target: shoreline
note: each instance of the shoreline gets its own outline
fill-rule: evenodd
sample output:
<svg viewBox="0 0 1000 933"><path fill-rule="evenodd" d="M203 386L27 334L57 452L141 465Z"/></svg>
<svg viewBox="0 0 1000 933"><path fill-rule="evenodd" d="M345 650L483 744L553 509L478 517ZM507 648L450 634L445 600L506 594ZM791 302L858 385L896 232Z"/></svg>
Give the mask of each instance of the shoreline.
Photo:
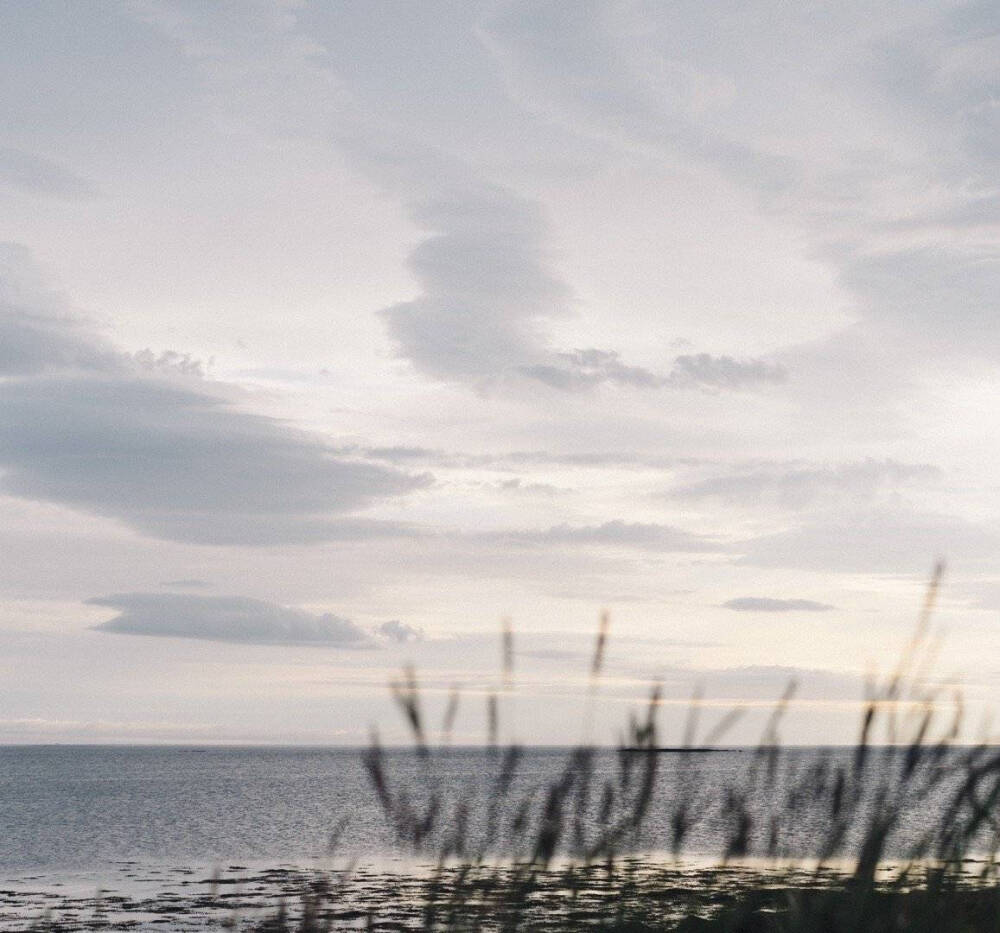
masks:
<svg viewBox="0 0 1000 933"><path fill-rule="evenodd" d="M455 879L461 877L476 899L511 876L511 866L496 863L474 868L468 877L454 864L435 877L435 866L425 859L375 858L352 862L333 857L296 862L235 862L223 864L123 861L109 868L71 871L0 872L0 928L13 933L42 929L69 933L90 929L160 931L254 930L283 906L296 917L305 897L319 897L338 928L401 930L420 929L428 895L444 901L453 896ZM553 929L574 929L564 901L572 888L572 899L590 903L590 912L626 877L635 895L655 898L660 909L679 917L687 913L710 914L748 891L777 892L795 887L834 887L845 878L849 860L815 871L815 865L744 858L724 865L706 856L669 860L646 853L620 857L613 877L602 863L585 866L565 860L537 874L532 908L550 917ZM888 861L878 871L888 882L901 863ZM981 861L969 865L970 882Z"/></svg>

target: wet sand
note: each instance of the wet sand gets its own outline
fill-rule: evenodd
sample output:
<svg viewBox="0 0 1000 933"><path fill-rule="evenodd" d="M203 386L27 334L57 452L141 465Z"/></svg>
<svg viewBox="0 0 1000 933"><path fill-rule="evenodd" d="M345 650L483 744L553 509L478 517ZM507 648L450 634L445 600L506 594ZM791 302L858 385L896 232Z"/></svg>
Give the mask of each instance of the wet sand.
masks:
<svg viewBox="0 0 1000 933"><path fill-rule="evenodd" d="M489 899L510 880L504 869L487 868L464 875L455 867L432 880L433 868L411 865L404 871L375 866L320 870L313 867L228 865L212 870L123 862L102 871L56 877L37 874L0 880L0 929L7 931L48 930L56 931L109 930L161 931L252 930L277 912L283 902L290 918L300 915L304 896L321 894L317 909L339 929L421 930L429 900L443 917L454 907L456 891L462 890L461 902L496 918ZM626 858L611 879L603 866L541 872L520 907L553 929L574 929L592 924L607 913L608 905L629 898L656 903L660 916L710 913L740 891L776 881L756 866L669 868ZM816 883L816 877L802 871L800 883ZM785 884L791 879L786 871L781 877Z"/></svg>
<svg viewBox="0 0 1000 933"><path fill-rule="evenodd" d="M104 929L110 930L163 931L248 930L274 914L284 900L294 915L300 908L302 894L314 887L317 877L328 878L336 888L342 872L318 873L315 869L287 866L266 868L232 865L213 870L172 867L157 868L124 861L110 870L90 873L79 872L57 879L44 875L28 875L0 880L0 930L25 931L38 927L61 931ZM387 894L411 899L424 882L418 877L360 868L351 873L350 882L337 889L337 902L325 905L340 926L364 926L372 906L386 907Z"/></svg>
<svg viewBox="0 0 1000 933"><path fill-rule="evenodd" d="M7 931L55 931L112 930L157 931L255 930L284 906L290 919L299 917L306 899L311 897L319 918L332 920L334 929L423 930L429 905L440 924L453 910L487 928L496 925L505 910L515 909L529 929L567 931L598 926L619 908L633 909L657 924L692 916L708 917L750 892L768 892L779 903L787 890L836 886L845 876L835 867L817 873L814 869L766 866L762 863L711 866L704 863L680 865L627 857L618 861L612 876L604 865L561 867L534 874L528 887L506 867L486 866L471 870L451 867L438 874L429 866L406 862L345 867L225 865L210 869L122 862L99 871L59 875L34 874L0 879L0 929Z"/></svg>

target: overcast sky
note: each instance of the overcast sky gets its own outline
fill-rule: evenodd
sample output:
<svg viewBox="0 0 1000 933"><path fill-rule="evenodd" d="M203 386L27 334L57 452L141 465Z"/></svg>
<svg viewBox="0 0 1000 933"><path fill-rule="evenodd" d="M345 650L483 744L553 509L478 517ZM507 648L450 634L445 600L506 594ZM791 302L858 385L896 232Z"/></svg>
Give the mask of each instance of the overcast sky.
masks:
<svg viewBox="0 0 1000 933"><path fill-rule="evenodd" d="M500 620L509 618L515 634L515 687L505 699L505 735L536 742L573 742L582 735L590 648L601 609L611 611L611 640L594 735L608 741L655 678L665 683L664 739L678 741L689 697L701 684L708 723L735 704L750 711L730 738L748 742L791 677L801 685L784 735L794 742L852 741L867 671L885 671L908 638L934 561L949 561L937 622L945 637L938 673L963 685L975 712L1000 705L1000 433L1000 7L994 2L643 2L639 0L349 0L345 2L39 0L0 4L0 742L365 742L370 726L400 738L386 683L410 659L436 712L456 685L464 692L456 740L483 741L486 696L501 679Z"/></svg>

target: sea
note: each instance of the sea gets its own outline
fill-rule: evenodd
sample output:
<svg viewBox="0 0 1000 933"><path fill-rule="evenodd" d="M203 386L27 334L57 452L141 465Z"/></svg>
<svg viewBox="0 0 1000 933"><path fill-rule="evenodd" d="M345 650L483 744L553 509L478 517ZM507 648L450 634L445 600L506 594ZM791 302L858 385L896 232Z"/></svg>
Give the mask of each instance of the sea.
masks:
<svg viewBox="0 0 1000 933"><path fill-rule="evenodd" d="M615 843L620 851L652 858L670 858L680 812L684 812L683 856L695 860L720 859L736 837L742 839L745 856L769 852L804 858L815 855L834 823L833 797L831 775L857 768L854 749L790 749L774 754L745 749L656 753L654 773L643 753L596 749L585 761L566 748L528 748L514 760L497 748L453 748L445 750L383 749L377 761L389 797L382 797L365 761L368 749L332 747L198 747L0 746L0 929L23 929L54 905L80 916L108 898L127 904L182 902L186 891L235 879L269 903L282 872L342 867L405 874L433 862L444 846L461 838L465 856L473 855L493 825L496 857L527 856L549 818L558 826L557 850L565 854L595 838L608 818L607 787L631 808L643 797L642 820ZM886 852L901 855L939 820L957 778L918 792L917 782L895 797L902 811ZM906 771L905 751L873 750L864 770L872 790ZM858 842L847 833L840 852L849 856ZM583 770L588 778L566 784L566 774ZM870 813L885 800L872 799L859 812Z"/></svg>
<svg viewBox="0 0 1000 933"><path fill-rule="evenodd" d="M0 870L6 872L93 869L127 860L211 863L242 860L286 862L340 855L353 858L402 858L413 853L413 846L400 843L375 790L359 748L226 747L0 746ZM784 751L771 781L748 782L749 768L765 769L752 748L708 752L666 753L658 755L656 786L639 834L629 844L649 852L669 850L672 842L672 803L684 794L693 797L693 826L683 841L685 850L700 857L722 852L727 824L723 811L729 791L745 789L751 811L765 813L772 802L788 794L792 782L806 776L820 759L849 765L853 749L800 749ZM465 795L471 824L487 810L503 763L497 749L454 748L423 757L411 749L388 749L382 752L382 769L392 792L416 801L432 787L441 800L457 803ZM508 795L507 816L528 796L537 812L548 789L565 772L571 750L560 748L528 748L517 762ZM621 783L622 756L615 750L598 750L594 756L589 822L596 822L600 791L605 782ZM826 813L805 807L796 815L796 838L806 854L810 827L820 833L827 826ZM925 803L902 822L912 837L934 812ZM881 773L897 759L893 755L869 773ZM431 834L425 843L431 851L440 838Z"/></svg>

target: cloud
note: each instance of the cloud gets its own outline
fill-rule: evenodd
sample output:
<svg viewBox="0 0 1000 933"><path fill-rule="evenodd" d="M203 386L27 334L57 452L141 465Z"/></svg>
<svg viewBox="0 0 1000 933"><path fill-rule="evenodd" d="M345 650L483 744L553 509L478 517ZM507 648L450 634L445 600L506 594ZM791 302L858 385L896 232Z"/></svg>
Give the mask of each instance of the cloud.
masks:
<svg viewBox="0 0 1000 933"><path fill-rule="evenodd" d="M63 742L70 736L73 740L86 742L130 739L134 741L193 740L217 740L219 733L219 724L202 722L184 723L157 721L121 721L101 719L83 720L36 717L0 718L0 734L19 742L28 741L41 744L51 744L54 738Z"/></svg>
<svg viewBox="0 0 1000 933"><path fill-rule="evenodd" d="M588 349L556 354L558 364L543 364L521 367L521 373L556 388L568 390L581 390L603 383L607 383L642 388L656 388L663 384L662 379L650 371L643 368L624 364L617 352L597 349Z"/></svg>
<svg viewBox="0 0 1000 933"><path fill-rule="evenodd" d="M758 537L733 546L742 553L739 563L756 566L791 568L836 572L893 573L919 576L928 574L935 560L942 558L964 570L990 565L1000 540L994 528L953 516L926 512L868 508L815 516L799 527L775 534Z"/></svg>
<svg viewBox="0 0 1000 933"><path fill-rule="evenodd" d="M521 477L514 477L509 479L501 480L493 486L503 492L521 493L531 495L554 496L567 491L563 488L547 483L525 482Z"/></svg>
<svg viewBox="0 0 1000 933"><path fill-rule="evenodd" d="M737 390L764 384L777 384L787 380L788 374L783 365L759 360L738 360L727 356L715 357L703 353L699 354L677 356L674 367L666 379L666 384L673 387L694 387Z"/></svg>
<svg viewBox="0 0 1000 933"><path fill-rule="evenodd" d="M392 620L377 626L374 630L375 634L390 641L402 644L423 640L423 630L401 622L397 620Z"/></svg>
<svg viewBox="0 0 1000 933"><path fill-rule="evenodd" d="M115 609L119 614L112 619L94 627L98 631L121 634L194 639L242 644L298 646L302 645L353 648L371 647L373 643L368 633L351 621L331 614L317 615L259 600L242 597L212 597L183 594L128 593L90 599L87 604Z"/></svg>
<svg viewBox="0 0 1000 933"><path fill-rule="evenodd" d="M562 524L541 530L500 533L485 537L519 545L600 545L625 547L667 552L709 552L718 550L722 547L715 539L685 531L672 526L653 523L632 523L619 520L613 520L598 525L578 526Z"/></svg>
<svg viewBox="0 0 1000 933"><path fill-rule="evenodd" d="M407 265L420 290L414 297L385 307L379 311L398 355L430 379L460 383L482 391L519 376L562 389L581 390L599 384L652 388L665 386L736 390L785 380L781 364L704 354L678 357L666 375L623 363L614 350L561 351L551 338L551 325L576 313L573 291L556 271L549 252L549 228L541 201L497 180L495 166L484 169L468 152L468 147L433 130L435 71L426 64L441 54L441 39L422 47L423 29L402 47L375 32L385 61L396 61L402 72L428 71L417 84L379 81L375 94L341 40L336 15L327 20L331 35L315 32L319 20L308 11L253 8L236 29L231 18L146 0L136 12L172 37L209 78L219 98L260 128L337 145L355 168L397 201L423 238L408 254ZM584 71L594 56L575 69L570 62L583 43L600 40L590 14L529 7L521 15L512 10L484 28L478 10L444 25L447 42L461 36L462 53L447 53L447 73L471 67L477 92L483 93L485 76L491 86L488 99L524 127L523 113L495 78L495 62L482 56L484 45L493 48L512 22L514 42L553 30L542 43L556 68ZM683 139L700 154L713 153L737 172L766 158L743 146L672 119L670 139ZM452 82L438 89L445 111L463 91ZM349 19L351 30L372 28L363 16ZM605 62L620 72L613 48ZM606 104L616 95L599 95Z"/></svg>
<svg viewBox="0 0 1000 933"><path fill-rule="evenodd" d="M372 465L340 460L328 454L320 440L272 419L232 410L222 398L178 384L121 375L108 378L67 376L4 384L0 389L0 463L6 468L0 487L11 495L57 502L112 517L155 537L207 543L268 544L315 541L344 536L345 529L326 514L361 508L377 498L398 495L426 485L430 479ZM360 527L349 523L345 532L353 538Z"/></svg>
<svg viewBox="0 0 1000 933"><path fill-rule="evenodd" d="M398 201L423 238L408 255L407 264L420 289L413 299L386 306L380 313L397 353L427 377L481 387L494 384L518 367L540 362L548 353L544 322L569 314L569 289L549 268L545 245L548 228L539 205L508 187L486 179L462 159L424 140L421 133L397 118L391 121L353 97L300 25L294 10L254 9L236 31L225 17L179 11L160 3L146 3L139 14L180 41L185 53L199 63L221 96L253 104L253 121L270 128L278 118L283 132L332 139L358 170ZM289 80L295 83L297 99L314 101L303 111L284 92ZM257 93L260 86L274 89L270 96ZM275 112L272 97L289 112ZM316 113L328 129L317 131Z"/></svg>
<svg viewBox="0 0 1000 933"><path fill-rule="evenodd" d="M689 16L665 11L654 17L646 7L630 21L631 11L600 2L566 5L527 0L506 3L481 29L482 38L500 66L510 92L526 108L577 134L626 149L667 153L705 162L747 183L780 192L792 182L794 166L777 154L762 151L711 124L699 120L706 96L703 90L714 83L726 100L734 78L721 68L715 73L699 72L682 49L664 63L667 47L684 35L691 42ZM705 34L727 35L733 24L712 22L712 12L706 14ZM646 44L655 35L662 54L643 57Z"/></svg>
<svg viewBox="0 0 1000 933"><path fill-rule="evenodd" d="M511 94L534 116L590 142L598 141L620 154L651 153L715 173L755 197L770 215L802 229L808 241L804 251L826 263L866 333L881 350L877 368L868 373L845 357L834 361L833 381L848 367L859 369L863 382L894 382L894 392L905 391L907 378L927 370L927 355L1000 359L1000 251L991 230L1000 222L995 180L1000 159L1000 118L996 104L996 15L990 3L901 6L891 15L859 19L857 6L843 5L819 31L805 7L790 14L780 3L766 2L738 11L716 5L623 5L599 0L570 6L529 0L503 4L481 29L484 41L495 57Z"/></svg>
<svg viewBox="0 0 1000 933"><path fill-rule="evenodd" d="M189 579L180 579L161 582L161 586L170 588L183 589L210 589L214 586L207 581L200 579L193 578Z"/></svg>
<svg viewBox="0 0 1000 933"><path fill-rule="evenodd" d="M486 384L516 372L560 390L579 391L605 384L645 389L688 388L737 390L784 382L788 373L782 364L705 354L679 355L666 375L622 362L619 352L593 348L562 352L552 350L542 328L544 321L569 315L569 289L545 268L545 226L537 206L502 188L475 186L420 201L410 209L415 221L435 233L412 252L408 263L424 292L416 299L391 306L382 311L399 352L424 373L436 378Z"/></svg>
<svg viewBox="0 0 1000 933"><path fill-rule="evenodd" d="M475 453L410 446L382 446L378 447L346 446L335 449L340 454L402 465L468 469L473 468L495 468L506 469L528 465L582 467L608 467L670 469L681 465L692 466L699 462L691 458L669 457L628 450L569 452L560 452L548 450L518 450L494 453Z"/></svg>
<svg viewBox="0 0 1000 933"><path fill-rule="evenodd" d="M937 351L960 352L1000 360L1000 252L992 243L959 243L907 246L898 249L842 247L829 253L841 265L841 282L859 297L859 307L873 323L906 334L910 340L927 340ZM1000 211L995 211L991 223L1000 223Z"/></svg>
<svg viewBox="0 0 1000 933"><path fill-rule="evenodd" d="M721 605L725 608L742 612L783 612L796 611L823 612L835 609L832 605L805 599L781 599L762 597L742 597L729 600Z"/></svg>
<svg viewBox="0 0 1000 933"><path fill-rule="evenodd" d="M995 611L1000 611L1000 581L989 579L965 584L960 590L959 595L966 599L971 608Z"/></svg>
<svg viewBox="0 0 1000 933"><path fill-rule="evenodd" d="M572 663L585 662L594 655L592 650L588 655L588 651L554 648L548 648L528 649L516 648L514 653L517 658L522 658L563 663L568 662Z"/></svg>
<svg viewBox="0 0 1000 933"><path fill-rule="evenodd" d="M704 694L710 701L721 702L728 698L735 700L750 700L777 701L792 682L797 687L792 706L797 701L816 699L864 701L866 687L865 678L860 674L819 669L777 665L752 665L740 667L694 670L688 674L696 674L698 681L705 685ZM683 684L683 675L676 678Z"/></svg>
<svg viewBox="0 0 1000 933"><path fill-rule="evenodd" d="M41 273L35 266L29 250L16 243L0 243L0 376L23 376L50 370L70 368L86 370L106 371L119 365L118 355L84 322L69 315L65 310L65 299L48 288Z"/></svg>
<svg viewBox="0 0 1000 933"><path fill-rule="evenodd" d="M451 462L453 458L443 452L419 446L393 445L389 446L356 448L348 448L347 453L360 453L368 458L393 463L425 462L432 460L440 464Z"/></svg>
<svg viewBox="0 0 1000 933"><path fill-rule="evenodd" d="M765 503L774 503L784 508L799 509L845 497L868 501L884 489L893 490L904 484L933 481L940 477L940 470L933 466L924 464L906 464L891 460L870 460L836 465L805 465L781 463L753 465L677 487L669 491L668 497L689 500L717 499L725 504L758 506Z"/></svg>
<svg viewBox="0 0 1000 933"><path fill-rule="evenodd" d="M409 265L423 292L418 298L388 307L381 312L399 352L424 373L435 378L479 383L496 379L544 355L545 340L538 328L542 320L567 314L568 289L546 269L543 248L545 227L537 206L503 188L477 184L467 187L443 191L410 204L413 219L431 234L409 256Z"/></svg>
<svg viewBox="0 0 1000 933"><path fill-rule="evenodd" d="M79 336L79 326L67 321L61 321L25 311L6 303L0 307L0 375L12 376L27 375L49 370L68 368L99 371L113 369L116 364L114 356L95 343Z"/></svg>
<svg viewBox="0 0 1000 933"><path fill-rule="evenodd" d="M30 193L70 200L93 198L97 193L94 185L57 162L15 148L0 148L0 182Z"/></svg>
<svg viewBox="0 0 1000 933"><path fill-rule="evenodd" d="M0 305L0 336L15 335L11 343L0 342L1 371L20 377L0 382L0 489L11 495L62 504L120 520L136 530L155 537L199 543L260 545L344 539L406 533L403 528L342 517L378 499L404 494L430 484L428 475L411 475L386 466L340 459L317 437L274 419L236 410L233 387L196 377L181 355L152 356L154 366L114 352L69 320L55 316L53 296L39 292L37 315L22 309L31 296L30 275L9 275L10 286L2 291L17 293L22 305ZM14 249L2 254L15 272L28 266L26 252Z"/></svg>
<svg viewBox="0 0 1000 933"><path fill-rule="evenodd" d="M517 373L561 390L580 391L602 384L648 389L665 387L737 390L784 382L788 374L783 364L704 354L677 355L669 372L663 375L623 362L617 351L592 348L561 352L553 349L544 329L545 323L571 315L571 294L566 285L549 271L545 246L547 228L538 205L505 188L468 179L445 184L431 193L407 199L408 211L416 224L433 234L414 249L407 262L423 291L419 297L381 310L398 351L428 377L485 386ZM442 170L445 177L465 178L468 172L439 158L428 160L427 171ZM373 151L362 154L362 163L371 166ZM426 178L416 183L419 189L430 185ZM414 158L419 167L426 159Z"/></svg>
<svg viewBox="0 0 1000 933"><path fill-rule="evenodd" d="M583 390L605 383L644 389L667 388L689 388L738 390L786 381L788 374L784 366L759 360L737 360L727 356L715 357L708 354L682 355L675 358L672 369L663 376L645 368L624 364L616 351L587 349L557 354L560 364L543 364L521 367L520 372L555 388L573 391Z"/></svg>

